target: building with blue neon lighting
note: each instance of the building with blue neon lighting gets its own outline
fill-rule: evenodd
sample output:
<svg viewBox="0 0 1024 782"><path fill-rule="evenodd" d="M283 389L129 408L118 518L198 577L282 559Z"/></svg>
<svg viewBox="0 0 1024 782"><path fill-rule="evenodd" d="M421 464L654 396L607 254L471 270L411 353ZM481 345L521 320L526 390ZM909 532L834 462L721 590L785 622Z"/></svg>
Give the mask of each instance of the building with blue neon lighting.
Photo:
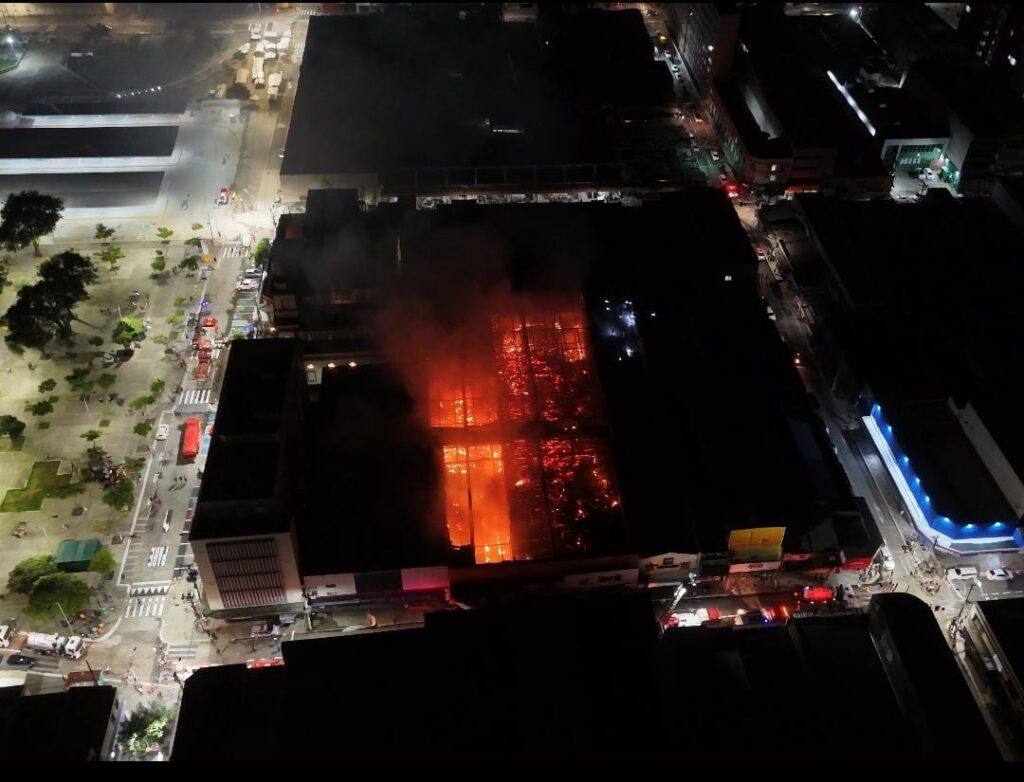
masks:
<svg viewBox="0 0 1024 782"><path fill-rule="evenodd" d="M1015 358L1024 339L1024 325L1016 315L1024 289L1024 269L1015 250L1023 238L994 203L983 199L960 200L936 191L917 204L845 202L819 196L799 196L796 207L806 222L820 261L815 265L830 294L814 312L823 370L839 396L858 402L860 415L922 536L959 551L1021 548L1021 520L1024 516L1024 412L1017 403L1024 374Z"/></svg>

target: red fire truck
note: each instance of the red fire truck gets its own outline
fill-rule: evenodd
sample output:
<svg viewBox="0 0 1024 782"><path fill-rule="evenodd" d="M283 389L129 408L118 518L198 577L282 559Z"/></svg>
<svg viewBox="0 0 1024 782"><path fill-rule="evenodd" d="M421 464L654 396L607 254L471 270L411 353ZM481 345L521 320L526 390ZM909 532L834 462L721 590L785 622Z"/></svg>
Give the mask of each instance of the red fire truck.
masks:
<svg viewBox="0 0 1024 782"><path fill-rule="evenodd" d="M182 442L182 457L186 459L193 459L198 455L200 446L201 432L201 421L196 418L190 418L185 421Z"/></svg>

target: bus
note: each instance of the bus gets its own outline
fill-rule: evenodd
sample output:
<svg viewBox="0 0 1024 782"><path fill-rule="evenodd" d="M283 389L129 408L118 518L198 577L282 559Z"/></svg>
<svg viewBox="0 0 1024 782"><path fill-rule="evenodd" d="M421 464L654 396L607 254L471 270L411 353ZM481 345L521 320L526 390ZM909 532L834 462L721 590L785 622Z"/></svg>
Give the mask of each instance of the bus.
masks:
<svg viewBox="0 0 1024 782"><path fill-rule="evenodd" d="M196 418L188 418L184 424L184 430L182 440L182 457L186 459L193 459L198 455L199 451L201 435L201 421Z"/></svg>

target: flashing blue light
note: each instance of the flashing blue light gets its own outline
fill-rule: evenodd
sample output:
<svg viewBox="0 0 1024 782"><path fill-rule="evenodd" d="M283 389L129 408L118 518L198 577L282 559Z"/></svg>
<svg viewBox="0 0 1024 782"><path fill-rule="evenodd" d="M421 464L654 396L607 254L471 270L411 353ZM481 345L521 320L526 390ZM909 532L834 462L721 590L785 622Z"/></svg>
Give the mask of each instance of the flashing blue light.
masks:
<svg viewBox="0 0 1024 782"><path fill-rule="evenodd" d="M966 529L974 528L975 526L975 524L973 523L969 523L963 526Z"/></svg>
<svg viewBox="0 0 1024 782"><path fill-rule="evenodd" d="M871 411L873 415L880 415L881 413L881 409L880 405L876 403L872 407Z"/></svg>
<svg viewBox="0 0 1024 782"><path fill-rule="evenodd" d="M893 434L893 430L892 426L887 424L886 427L886 432L889 436Z"/></svg>
<svg viewBox="0 0 1024 782"><path fill-rule="evenodd" d="M909 463L909 458L905 455L901 457L904 464L904 465L908 465Z"/></svg>
<svg viewBox="0 0 1024 782"><path fill-rule="evenodd" d="M924 495L923 499L925 503L930 503L931 501L929 496L928 495Z"/></svg>
<svg viewBox="0 0 1024 782"><path fill-rule="evenodd" d="M994 522L993 527L999 527L1003 526L1004 523L1000 521L996 521L998 522Z"/></svg>

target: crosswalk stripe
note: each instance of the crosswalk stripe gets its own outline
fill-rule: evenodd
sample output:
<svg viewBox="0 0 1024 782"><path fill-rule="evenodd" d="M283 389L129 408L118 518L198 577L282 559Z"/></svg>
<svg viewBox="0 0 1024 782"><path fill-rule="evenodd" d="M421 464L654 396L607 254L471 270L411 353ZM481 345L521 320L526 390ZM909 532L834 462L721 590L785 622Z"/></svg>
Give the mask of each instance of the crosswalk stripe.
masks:
<svg viewBox="0 0 1024 782"><path fill-rule="evenodd" d="M179 395L177 402L178 405L188 405L209 404L212 393L212 389L207 388L203 389L189 389L182 391Z"/></svg>

